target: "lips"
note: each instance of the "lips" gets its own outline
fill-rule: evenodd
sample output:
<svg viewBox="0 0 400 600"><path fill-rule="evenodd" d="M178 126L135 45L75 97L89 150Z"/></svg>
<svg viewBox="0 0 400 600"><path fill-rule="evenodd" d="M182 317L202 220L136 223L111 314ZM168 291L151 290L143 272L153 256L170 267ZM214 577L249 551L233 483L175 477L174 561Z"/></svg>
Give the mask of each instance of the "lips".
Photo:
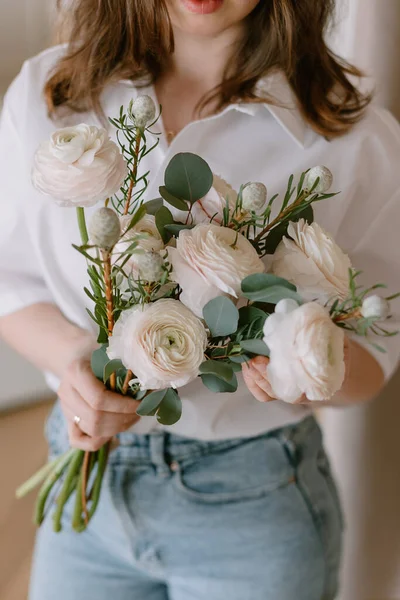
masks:
<svg viewBox="0 0 400 600"><path fill-rule="evenodd" d="M211 14L217 11L223 4L224 0L182 0L182 2L187 9L191 12L197 14Z"/></svg>

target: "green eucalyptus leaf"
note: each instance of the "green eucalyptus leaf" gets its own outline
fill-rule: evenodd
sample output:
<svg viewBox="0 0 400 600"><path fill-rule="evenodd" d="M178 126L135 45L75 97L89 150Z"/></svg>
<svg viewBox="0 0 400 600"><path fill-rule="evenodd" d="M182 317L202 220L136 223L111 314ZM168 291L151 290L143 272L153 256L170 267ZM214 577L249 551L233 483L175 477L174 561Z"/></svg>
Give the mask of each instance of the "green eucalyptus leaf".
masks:
<svg viewBox="0 0 400 600"><path fill-rule="evenodd" d="M241 372L242 370L241 363L231 362L230 365L234 373Z"/></svg>
<svg viewBox="0 0 400 600"><path fill-rule="evenodd" d="M165 229L170 233L175 236L178 237L180 231L184 230L193 229L194 225L179 224L175 223L173 224L169 224L165 225Z"/></svg>
<svg viewBox="0 0 400 600"><path fill-rule="evenodd" d="M239 312L234 303L228 298L224 296L220 296L207 303L203 309L203 316L211 332L214 337L226 336L236 332L238 326L239 316Z"/></svg>
<svg viewBox="0 0 400 600"><path fill-rule="evenodd" d="M155 216L155 222L158 230L165 244L171 239L171 235L165 228L166 225L173 224L174 220L172 215L168 208L163 205L157 212Z"/></svg>
<svg viewBox="0 0 400 600"><path fill-rule="evenodd" d="M236 391L238 387L238 383L237 378L235 373L233 373L232 378L229 382L227 382L212 374L207 374L201 375L202 382L209 390L215 393L232 393Z"/></svg>
<svg viewBox="0 0 400 600"><path fill-rule="evenodd" d="M220 361L212 360L207 360L201 364L199 370L201 375L211 374L229 383L232 379L233 373L232 367L228 364Z"/></svg>
<svg viewBox="0 0 400 600"><path fill-rule="evenodd" d="M165 201L169 204L182 211L187 212L189 211L189 208L186 202L170 193L163 185L159 189L160 194Z"/></svg>
<svg viewBox="0 0 400 600"><path fill-rule="evenodd" d="M167 425L172 425L179 421L182 415L182 402L178 394L174 389L170 388L167 391L159 407L157 414L157 419L160 424Z"/></svg>
<svg viewBox="0 0 400 600"><path fill-rule="evenodd" d="M242 292L246 294L260 291L268 288L274 286L278 286L285 287L295 292L298 290L295 286L285 279L271 274L263 273L258 273L249 276L242 280L241 286Z"/></svg>
<svg viewBox="0 0 400 600"><path fill-rule="evenodd" d="M258 356L262 356L269 357L270 355L270 351L268 347L263 340L259 339L255 339L251 340L242 340L239 345L247 352L249 352Z"/></svg>
<svg viewBox="0 0 400 600"><path fill-rule="evenodd" d="M307 204L303 209L300 205L299 210L291 214L289 218L276 226L267 235L265 243L265 250L266 254L274 254L283 237L287 236L289 222L298 222L301 218L305 219L308 224L312 224L314 217L314 212L311 204Z"/></svg>
<svg viewBox="0 0 400 600"><path fill-rule="evenodd" d="M284 222L271 229L266 238L265 245L265 250L266 254L274 254L277 248L281 242L283 238L287 235L288 226L288 222Z"/></svg>
<svg viewBox="0 0 400 600"><path fill-rule="evenodd" d="M157 212L163 205L163 199L161 198L157 198L147 202L143 205L146 210L146 213L154 216Z"/></svg>
<svg viewBox="0 0 400 600"><path fill-rule="evenodd" d="M168 390L169 389L162 389L164 390L155 391L147 395L141 402L136 412L140 416L149 416L153 411L159 407L165 396Z"/></svg>
<svg viewBox="0 0 400 600"><path fill-rule="evenodd" d="M109 379L113 373L114 373L120 369L124 369L125 368L121 360L117 359L109 361L104 367L103 372L103 382L106 383Z"/></svg>
<svg viewBox="0 0 400 600"><path fill-rule="evenodd" d="M261 329L266 319L269 315L262 310L253 306L243 306L239 311L239 327L251 324L255 321L260 321L260 327Z"/></svg>
<svg viewBox="0 0 400 600"><path fill-rule="evenodd" d="M96 378L103 382L103 375L105 366L110 360L107 354L107 344L105 344L96 350L92 354L91 361L91 365L92 371Z"/></svg>
<svg viewBox="0 0 400 600"><path fill-rule="evenodd" d="M314 220L314 212L311 204L309 200L305 205L299 205L299 207L295 208L293 212L288 219L288 221L295 222L299 221L300 219L304 219L308 224L312 224Z"/></svg>
<svg viewBox="0 0 400 600"><path fill-rule="evenodd" d="M229 357L231 362L237 364L242 364L250 361L251 359L248 355L242 354L243 355L231 356Z"/></svg>
<svg viewBox="0 0 400 600"><path fill-rule="evenodd" d="M165 186L170 194L174 196L188 201L192 203L204 197L209 191L213 184L213 174L208 164L202 158L195 154L191 153L179 153L172 158L165 172Z"/></svg>
<svg viewBox="0 0 400 600"><path fill-rule="evenodd" d="M279 302L284 299L292 299L296 301L299 305L302 304L302 299L298 293L292 290L285 286L281 285L277 285L269 287L252 292L245 292L244 296L249 299L256 302L264 302L275 305Z"/></svg>

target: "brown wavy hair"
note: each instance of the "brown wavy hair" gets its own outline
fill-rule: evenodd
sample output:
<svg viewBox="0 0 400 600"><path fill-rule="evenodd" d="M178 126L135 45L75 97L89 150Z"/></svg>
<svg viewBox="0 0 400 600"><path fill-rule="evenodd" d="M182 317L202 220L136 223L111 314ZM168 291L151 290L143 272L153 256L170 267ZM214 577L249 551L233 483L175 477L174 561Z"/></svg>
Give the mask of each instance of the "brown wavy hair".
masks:
<svg viewBox="0 0 400 600"><path fill-rule="evenodd" d="M256 83L272 71L278 69L284 72L297 99L302 115L315 131L324 136L332 138L346 133L361 117L372 97L361 94L351 81L351 76L361 77L363 73L337 56L326 45L325 36L334 14L335 0L262 0L248 17L247 30L226 68L223 80L219 86L203 99L199 106L199 112L205 111L211 100L216 101L217 110L236 100L277 103L275 99L256 96ZM68 48L46 83L45 94L50 114L55 114L57 107L65 106L74 111L93 110L102 115L100 95L106 85L121 79L156 81L168 66L174 47L173 32L164 0L74 0L68 3Z"/></svg>

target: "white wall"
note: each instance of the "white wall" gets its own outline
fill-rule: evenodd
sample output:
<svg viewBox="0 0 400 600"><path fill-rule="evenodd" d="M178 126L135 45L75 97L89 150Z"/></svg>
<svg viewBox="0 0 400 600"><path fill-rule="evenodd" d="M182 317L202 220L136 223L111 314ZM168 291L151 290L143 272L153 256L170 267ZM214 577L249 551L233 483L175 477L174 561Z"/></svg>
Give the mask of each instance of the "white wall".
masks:
<svg viewBox="0 0 400 600"><path fill-rule="evenodd" d="M37 53L47 45L50 38L50 32L48 24L49 7L56 0L0 0L0 100L7 87L19 70L22 63L28 57ZM0 410L29 402L44 397L48 392L40 373L0 341L0 372L1 376L0 397Z"/></svg>

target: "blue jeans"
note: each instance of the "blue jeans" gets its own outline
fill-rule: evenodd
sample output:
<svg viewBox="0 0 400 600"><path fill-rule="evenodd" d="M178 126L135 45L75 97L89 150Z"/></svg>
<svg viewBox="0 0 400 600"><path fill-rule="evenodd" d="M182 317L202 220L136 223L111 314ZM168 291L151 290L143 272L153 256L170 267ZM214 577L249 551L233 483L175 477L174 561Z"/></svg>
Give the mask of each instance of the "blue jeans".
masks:
<svg viewBox="0 0 400 600"><path fill-rule="evenodd" d="M342 524L340 504L322 444L320 429L311 416L302 422L250 439L235 439L217 442L204 442L179 437L166 433L157 433L145 436L129 433L120 435L121 445L111 455L99 509L87 532L77 535L70 527L71 505L67 510L63 533L52 533L52 521L49 517L38 532L29 600L332 600L336 597L341 548ZM66 431L57 406L48 426L49 442L53 454L63 451L67 445Z"/></svg>

